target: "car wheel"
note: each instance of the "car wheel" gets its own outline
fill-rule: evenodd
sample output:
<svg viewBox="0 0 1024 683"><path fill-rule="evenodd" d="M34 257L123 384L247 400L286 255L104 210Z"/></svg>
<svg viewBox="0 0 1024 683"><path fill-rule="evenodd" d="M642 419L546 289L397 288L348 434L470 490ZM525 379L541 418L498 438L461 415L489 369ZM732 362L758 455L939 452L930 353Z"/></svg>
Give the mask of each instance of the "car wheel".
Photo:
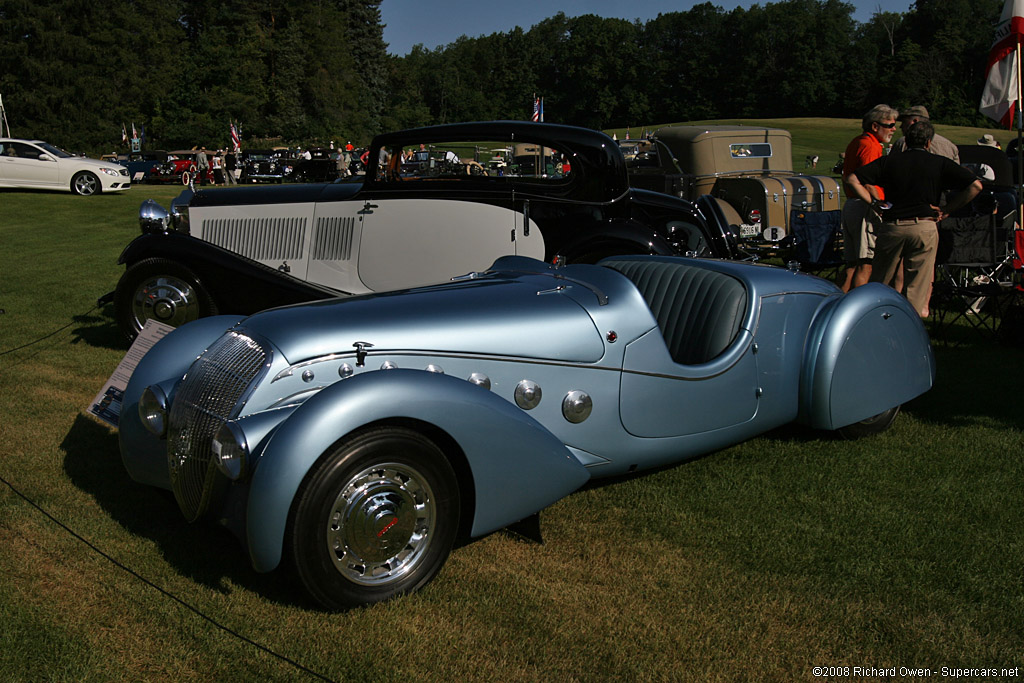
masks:
<svg viewBox="0 0 1024 683"><path fill-rule="evenodd" d="M841 428L836 431L845 439L853 440L877 434L886 431L893 423L900 410L900 406L896 406L874 416Z"/></svg>
<svg viewBox="0 0 1024 683"><path fill-rule="evenodd" d="M129 267L119 281L115 293L115 311L120 329L129 340L134 339L148 320L152 319L176 327L196 319L218 313L216 304L189 269L175 262L163 259L146 259Z"/></svg>
<svg viewBox="0 0 1024 683"><path fill-rule="evenodd" d="M361 432L337 445L310 471L297 494L289 521L288 542L292 563L302 585L315 600L329 609L341 609L378 602L419 589L439 572L449 554L457 531L459 515L459 493L453 469L439 447L416 431L398 427L384 427Z"/></svg>
<svg viewBox="0 0 1024 683"><path fill-rule="evenodd" d="M100 191L101 187L98 177L90 172L83 171L74 175L71 181L71 189L73 193L82 196L89 196L95 194Z"/></svg>

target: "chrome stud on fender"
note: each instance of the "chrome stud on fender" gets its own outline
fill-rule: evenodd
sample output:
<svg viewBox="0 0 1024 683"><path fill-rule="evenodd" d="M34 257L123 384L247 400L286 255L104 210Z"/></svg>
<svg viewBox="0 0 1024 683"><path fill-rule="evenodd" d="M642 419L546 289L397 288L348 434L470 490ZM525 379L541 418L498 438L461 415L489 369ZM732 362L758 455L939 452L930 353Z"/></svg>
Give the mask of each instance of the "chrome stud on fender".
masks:
<svg viewBox="0 0 1024 683"><path fill-rule="evenodd" d="M385 361L380 367L381 370L389 370L398 368L397 364L391 361Z"/></svg>
<svg viewBox="0 0 1024 683"><path fill-rule="evenodd" d="M440 374L444 374L444 370L439 365L430 364L425 368L427 372Z"/></svg>
<svg viewBox="0 0 1024 683"><path fill-rule="evenodd" d="M474 372L469 376L468 381L473 384L481 387L490 391L491 383L489 377L482 373Z"/></svg>
<svg viewBox="0 0 1024 683"><path fill-rule="evenodd" d="M351 365L347 363L343 363L338 369L338 374L341 379L345 379L350 377L353 375L354 371Z"/></svg>
<svg viewBox="0 0 1024 683"><path fill-rule="evenodd" d="M542 391L540 386L535 381L525 379L520 381L516 387L514 394L515 401L518 406L526 411L535 408L540 402L542 398Z"/></svg>
<svg viewBox="0 0 1024 683"><path fill-rule="evenodd" d="M571 423L577 424L586 420L591 414L593 405L590 396L583 391L573 390L566 395L562 402L562 412L565 419Z"/></svg>

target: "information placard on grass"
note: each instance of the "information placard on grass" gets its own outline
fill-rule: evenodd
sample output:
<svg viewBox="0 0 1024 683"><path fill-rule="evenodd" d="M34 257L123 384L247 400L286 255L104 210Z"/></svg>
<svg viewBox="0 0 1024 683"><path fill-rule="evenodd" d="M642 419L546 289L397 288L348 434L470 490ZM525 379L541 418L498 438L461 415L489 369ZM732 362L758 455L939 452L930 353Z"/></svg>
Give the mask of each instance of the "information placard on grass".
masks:
<svg viewBox="0 0 1024 683"><path fill-rule="evenodd" d="M125 389L132 374L141 359L152 346L175 328L169 325L150 319L137 337L120 363L87 409L87 413L117 429Z"/></svg>

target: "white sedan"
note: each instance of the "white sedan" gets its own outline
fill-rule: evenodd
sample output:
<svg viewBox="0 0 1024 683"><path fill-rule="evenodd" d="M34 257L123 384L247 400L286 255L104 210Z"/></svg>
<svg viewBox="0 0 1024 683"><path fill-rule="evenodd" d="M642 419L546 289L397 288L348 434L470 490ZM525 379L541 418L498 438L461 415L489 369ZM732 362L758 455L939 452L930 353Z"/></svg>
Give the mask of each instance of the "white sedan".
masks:
<svg viewBox="0 0 1024 683"><path fill-rule="evenodd" d="M48 143L38 140L28 140L0 138L0 187L62 190L85 196L103 192L122 191L130 188L131 182L127 169L117 164L72 155Z"/></svg>

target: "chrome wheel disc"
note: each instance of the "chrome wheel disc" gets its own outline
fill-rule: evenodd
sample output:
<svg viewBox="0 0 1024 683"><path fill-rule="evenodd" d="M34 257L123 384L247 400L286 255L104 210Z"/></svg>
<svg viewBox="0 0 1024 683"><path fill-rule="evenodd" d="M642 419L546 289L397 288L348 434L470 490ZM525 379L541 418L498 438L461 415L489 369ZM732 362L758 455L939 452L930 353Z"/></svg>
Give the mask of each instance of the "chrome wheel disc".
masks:
<svg viewBox="0 0 1024 683"><path fill-rule="evenodd" d="M75 178L75 188L77 193L84 196L93 195L98 189L98 180L90 174L85 173Z"/></svg>
<svg viewBox="0 0 1024 683"><path fill-rule="evenodd" d="M391 463L384 463L368 467L351 478L334 501L327 520L326 541L331 558L337 570L347 579L361 585L378 585L392 582L412 571L421 561L432 541L436 515L436 501L426 478L410 465Z"/></svg>
<svg viewBox="0 0 1024 683"><path fill-rule="evenodd" d="M186 281L170 276L156 276L147 279L140 283L132 300L132 310L137 328L141 330L147 320L154 319L174 327L198 319L200 311L198 294L194 287Z"/></svg>

